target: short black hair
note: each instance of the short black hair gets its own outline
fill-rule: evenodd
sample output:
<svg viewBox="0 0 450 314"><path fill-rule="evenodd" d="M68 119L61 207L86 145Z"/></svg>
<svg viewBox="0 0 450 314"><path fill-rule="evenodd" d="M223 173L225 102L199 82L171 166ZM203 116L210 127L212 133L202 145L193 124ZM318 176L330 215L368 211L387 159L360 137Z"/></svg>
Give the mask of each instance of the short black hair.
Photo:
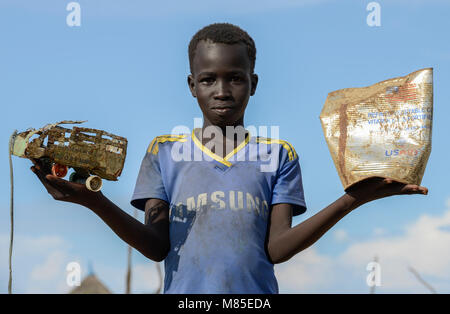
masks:
<svg viewBox="0 0 450 314"><path fill-rule="evenodd" d="M198 43L203 40L209 40L215 43L232 44L242 43L246 45L248 54L251 64L251 71L253 74L256 58L256 49L254 41L249 35L248 33L237 26L229 23L215 23L204 27L197 32L190 41L188 50L189 54L189 60L191 73L193 73L193 61Z"/></svg>

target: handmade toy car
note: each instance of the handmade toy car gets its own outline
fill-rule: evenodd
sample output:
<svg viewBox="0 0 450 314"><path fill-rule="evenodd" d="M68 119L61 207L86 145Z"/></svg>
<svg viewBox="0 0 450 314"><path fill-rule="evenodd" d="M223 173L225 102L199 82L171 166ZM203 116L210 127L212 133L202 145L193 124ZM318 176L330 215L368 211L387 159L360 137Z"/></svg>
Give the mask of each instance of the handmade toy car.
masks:
<svg viewBox="0 0 450 314"><path fill-rule="evenodd" d="M116 182L122 171L126 155L127 143L127 139L101 130L79 127L75 126L71 129L61 127L60 124L78 124L86 121L70 121L66 120L53 124L49 124L38 130L32 129L17 134L13 140L12 153L16 156L31 159L39 159L51 170L52 174L61 177L66 177L69 167L74 169L69 180L75 182L85 183L87 188L92 191L99 191L102 186L102 178Z"/></svg>

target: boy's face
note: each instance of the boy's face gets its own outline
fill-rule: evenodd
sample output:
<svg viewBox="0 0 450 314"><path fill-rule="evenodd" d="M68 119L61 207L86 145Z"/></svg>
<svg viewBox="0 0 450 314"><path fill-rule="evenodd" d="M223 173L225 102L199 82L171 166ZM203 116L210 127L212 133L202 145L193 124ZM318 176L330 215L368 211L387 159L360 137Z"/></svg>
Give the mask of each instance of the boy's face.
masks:
<svg viewBox="0 0 450 314"><path fill-rule="evenodd" d="M219 43L213 43L209 41L200 41L197 46L195 55L192 66L193 70L192 74L188 76L188 82L192 95L197 98L198 103L203 113L205 125L216 125L220 127L230 126L243 125L244 113L250 96L254 95L258 79L257 75L251 73L251 64L245 44L235 44L231 45Z"/></svg>

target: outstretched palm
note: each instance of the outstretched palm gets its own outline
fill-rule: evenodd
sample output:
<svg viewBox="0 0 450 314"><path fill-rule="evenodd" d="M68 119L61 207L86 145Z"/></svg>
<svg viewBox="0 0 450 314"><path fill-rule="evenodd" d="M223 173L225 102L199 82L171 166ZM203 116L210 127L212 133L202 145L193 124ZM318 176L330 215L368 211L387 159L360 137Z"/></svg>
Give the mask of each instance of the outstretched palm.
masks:
<svg viewBox="0 0 450 314"><path fill-rule="evenodd" d="M429 190L425 187L411 184L407 184L396 181L390 178L376 177L372 177L359 182L345 191L356 200L354 201L359 205L378 199L390 196L397 195L401 195L418 194L427 195Z"/></svg>

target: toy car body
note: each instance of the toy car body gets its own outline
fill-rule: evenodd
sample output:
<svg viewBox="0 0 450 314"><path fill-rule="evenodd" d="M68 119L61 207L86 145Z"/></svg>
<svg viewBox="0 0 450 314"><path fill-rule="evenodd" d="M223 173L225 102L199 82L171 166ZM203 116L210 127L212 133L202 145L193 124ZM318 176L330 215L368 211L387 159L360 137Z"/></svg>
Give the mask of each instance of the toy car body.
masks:
<svg viewBox="0 0 450 314"><path fill-rule="evenodd" d="M73 168L78 176L87 178L90 175L95 175L108 180L116 181L122 171L126 155L127 143L127 139L101 130L79 127L75 126L71 129L61 127L60 124L75 124L85 122L83 121L63 121L53 124L49 124L38 130L31 129L17 134L14 139L12 150L13 155L25 158L33 159L44 159L56 164Z"/></svg>

